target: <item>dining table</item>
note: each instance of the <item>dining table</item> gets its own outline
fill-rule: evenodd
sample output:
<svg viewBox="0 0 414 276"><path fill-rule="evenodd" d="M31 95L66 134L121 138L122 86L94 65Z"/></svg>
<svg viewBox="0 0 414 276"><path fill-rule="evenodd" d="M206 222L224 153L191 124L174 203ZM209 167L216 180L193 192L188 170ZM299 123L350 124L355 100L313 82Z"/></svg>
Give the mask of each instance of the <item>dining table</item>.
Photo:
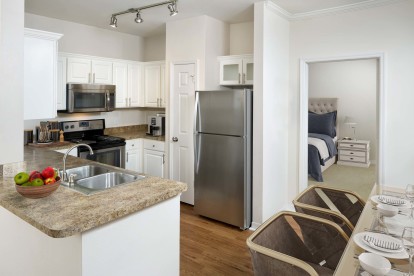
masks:
<svg viewBox="0 0 414 276"><path fill-rule="evenodd" d="M358 233L368 232L389 234L396 238L401 239L401 237L404 227L409 226L414 227L414 219L410 215L410 209L402 211L393 217L381 217L376 207L377 204L370 199L376 195L383 195L401 198L405 198L405 189L401 188L389 187L381 185L375 184L368 198L365 206L355 227L342 256L334 273L335 276L360 276L371 275L366 273L360 265L358 258L360 254L367 251L357 245L358 244L353 240ZM388 275L405 275L409 270L409 259L400 259L386 258L392 263L392 270Z"/></svg>

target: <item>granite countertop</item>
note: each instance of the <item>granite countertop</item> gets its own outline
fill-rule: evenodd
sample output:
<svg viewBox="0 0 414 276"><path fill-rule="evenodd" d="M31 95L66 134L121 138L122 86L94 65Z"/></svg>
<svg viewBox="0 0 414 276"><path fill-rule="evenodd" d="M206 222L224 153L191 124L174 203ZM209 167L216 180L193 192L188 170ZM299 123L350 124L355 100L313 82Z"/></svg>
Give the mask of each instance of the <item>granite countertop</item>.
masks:
<svg viewBox="0 0 414 276"><path fill-rule="evenodd" d="M27 199L16 192L13 178L0 178L0 205L22 219L53 238L63 238L77 234L99 226L151 206L178 195L187 190L187 185L183 183L146 175L145 179L122 185L90 195L85 195L67 187L61 186L50 196L39 199ZM25 147L25 159L28 171L35 170L41 170L49 165L58 168L63 168L62 154L46 149L31 147ZM89 160L67 156L67 168L97 163ZM116 171L124 171L126 170L98 163L100 167L104 166ZM129 171L129 172L137 175L137 173Z"/></svg>

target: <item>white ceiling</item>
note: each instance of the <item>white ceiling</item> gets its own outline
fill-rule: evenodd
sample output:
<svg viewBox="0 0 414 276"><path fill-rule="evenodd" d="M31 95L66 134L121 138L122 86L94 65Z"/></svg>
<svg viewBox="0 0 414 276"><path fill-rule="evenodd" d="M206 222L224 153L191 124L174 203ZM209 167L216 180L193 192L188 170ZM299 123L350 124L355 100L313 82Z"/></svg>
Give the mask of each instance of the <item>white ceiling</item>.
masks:
<svg viewBox="0 0 414 276"><path fill-rule="evenodd" d="M235 23L253 21L253 4L262 0L178 0L178 15L170 17L169 12L166 5L143 10L141 13L144 22L140 24L134 22L135 14L130 14L118 16L118 27L116 31L138 35L144 37L161 34L165 32L165 23L172 20L177 20L202 15L207 15L229 23ZM73 22L114 30L109 24L111 14L126 10L130 8L136 8L151 4L162 2L166 0L64 0L25 0L25 8L26 12ZM271 0L276 4L290 13L294 14L307 12L364 2L372 0Z"/></svg>

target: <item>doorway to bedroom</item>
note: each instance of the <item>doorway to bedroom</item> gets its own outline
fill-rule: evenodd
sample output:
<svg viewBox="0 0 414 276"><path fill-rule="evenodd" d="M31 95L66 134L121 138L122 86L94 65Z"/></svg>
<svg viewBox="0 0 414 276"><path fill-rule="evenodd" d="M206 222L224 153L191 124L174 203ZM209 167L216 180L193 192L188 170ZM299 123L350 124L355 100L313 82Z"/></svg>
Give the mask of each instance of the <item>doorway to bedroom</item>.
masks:
<svg viewBox="0 0 414 276"><path fill-rule="evenodd" d="M362 198L367 199L374 184L378 182L378 170L380 131L380 110L382 82L380 76L382 60L378 57L368 58L340 59L314 61L306 63L307 97L306 96L307 108L306 113L307 127L301 130L302 134L307 134L307 156L302 156L308 164L305 186L317 184L356 191Z"/></svg>

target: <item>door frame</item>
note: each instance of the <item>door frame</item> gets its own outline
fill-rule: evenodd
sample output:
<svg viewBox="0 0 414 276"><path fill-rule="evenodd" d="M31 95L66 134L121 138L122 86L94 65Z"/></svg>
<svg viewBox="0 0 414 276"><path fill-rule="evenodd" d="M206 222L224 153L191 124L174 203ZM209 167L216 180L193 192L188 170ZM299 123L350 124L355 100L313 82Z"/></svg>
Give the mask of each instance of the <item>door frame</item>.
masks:
<svg viewBox="0 0 414 276"><path fill-rule="evenodd" d="M166 175L167 178L171 179L172 175L172 170L173 154L171 148L171 144L172 136L171 131L173 124L173 116L170 116L176 112L176 107L172 106L172 101L174 94L174 76L175 70L174 72L175 65L179 65L194 64L195 68L195 91L199 90L199 60L198 59L194 60L172 61L169 65L170 70L169 71L169 91L168 114L168 126L166 136L166 141L169 141L166 144L167 154L169 162L168 163L168 172Z"/></svg>
<svg viewBox="0 0 414 276"><path fill-rule="evenodd" d="M376 164L377 168L376 172L377 184L384 185L386 160L387 155L385 146L386 144L385 137L386 129L386 114L385 110L386 94L386 57L384 52L375 52L373 53L357 54L344 56L304 59L300 59L300 106L299 145L299 156L298 177L299 175L298 191L300 192L306 189L308 185L308 130L308 108L309 86L309 64L315 63L335 61L348 61L366 59L377 59L378 61L377 75L378 79L377 100L377 126L378 150Z"/></svg>

